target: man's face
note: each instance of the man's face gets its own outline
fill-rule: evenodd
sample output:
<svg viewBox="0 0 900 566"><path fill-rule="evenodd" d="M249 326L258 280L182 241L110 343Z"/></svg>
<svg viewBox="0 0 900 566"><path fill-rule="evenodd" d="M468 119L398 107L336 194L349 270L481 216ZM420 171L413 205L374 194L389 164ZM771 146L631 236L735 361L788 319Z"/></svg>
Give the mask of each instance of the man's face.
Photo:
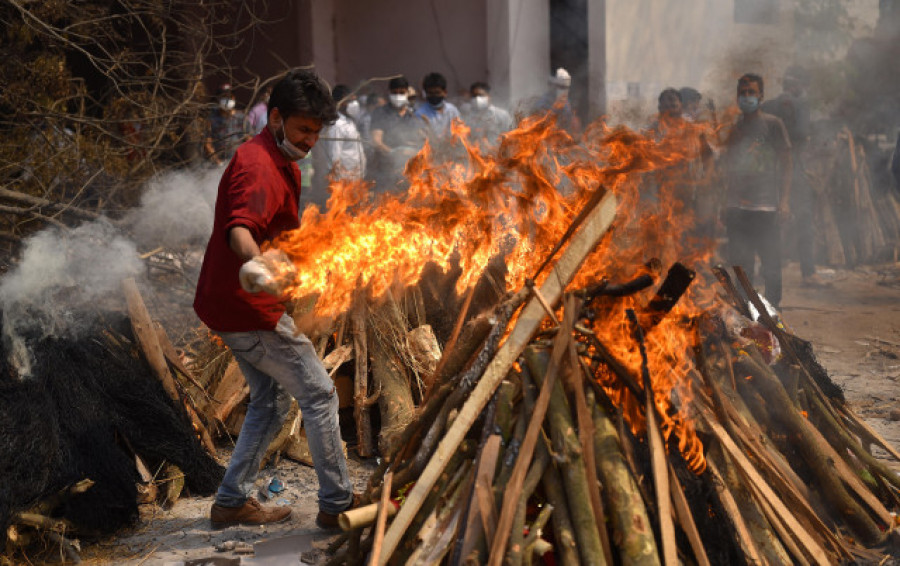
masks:
<svg viewBox="0 0 900 566"><path fill-rule="evenodd" d="M471 95L473 98L479 96L488 97L488 93L487 92L484 88L480 87L476 88L471 91Z"/></svg>
<svg viewBox="0 0 900 566"><path fill-rule="evenodd" d="M305 152L309 152L317 142L323 125L321 120L302 115L291 115L286 120L282 120L279 109L274 108L269 120L276 132L276 136L280 136L279 132L283 132L284 137L295 146Z"/></svg>
<svg viewBox="0 0 900 566"><path fill-rule="evenodd" d="M674 94L666 94L659 102L658 109L661 114L674 118L682 116L682 105L680 100Z"/></svg>
<svg viewBox="0 0 900 566"><path fill-rule="evenodd" d="M758 83L754 81L744 81L740 83L739 82L737 94L738 98L743 97L755 97L761 101L763 97Z"/></svg>

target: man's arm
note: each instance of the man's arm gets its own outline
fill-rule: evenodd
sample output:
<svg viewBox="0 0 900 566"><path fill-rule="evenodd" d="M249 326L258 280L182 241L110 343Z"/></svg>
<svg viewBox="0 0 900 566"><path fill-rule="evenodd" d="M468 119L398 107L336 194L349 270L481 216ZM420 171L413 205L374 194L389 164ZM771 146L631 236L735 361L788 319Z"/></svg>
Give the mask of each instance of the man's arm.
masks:
<svg viewBox="0 0 900 566"><path fill-rule="evenodd" d="M373 129L371 132L371 137L373 146L377 149L385 153L389 153L393 150L383 142L383 130L379 129Z"/></svg>
<svg viewBox="0 0 900 566"><path fill-rule="evenodd" d="M253 237L249 229L243 226L235 226L229 230L229 246L238 256L242 262L247 262L256 256L260 255L260 249Z"/></svg>

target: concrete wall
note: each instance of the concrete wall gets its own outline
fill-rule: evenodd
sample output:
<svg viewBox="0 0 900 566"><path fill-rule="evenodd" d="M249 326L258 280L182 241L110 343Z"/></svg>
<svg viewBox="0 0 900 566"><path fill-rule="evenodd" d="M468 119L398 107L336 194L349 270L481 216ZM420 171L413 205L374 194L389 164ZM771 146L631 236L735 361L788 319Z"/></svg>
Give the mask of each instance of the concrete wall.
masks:
<svg viewBox="0 0 900 566"><path fill-rule="evenodd" d="M451 97L475 81L488 79L487 56L486 8L484 0L323 0L334 3L336 80L352 85L369 78L404 74L415 87L420 87L422 78L430 72L437 71L446 76ZM380 82L380 87L386 89L386 83Z"/></svg>

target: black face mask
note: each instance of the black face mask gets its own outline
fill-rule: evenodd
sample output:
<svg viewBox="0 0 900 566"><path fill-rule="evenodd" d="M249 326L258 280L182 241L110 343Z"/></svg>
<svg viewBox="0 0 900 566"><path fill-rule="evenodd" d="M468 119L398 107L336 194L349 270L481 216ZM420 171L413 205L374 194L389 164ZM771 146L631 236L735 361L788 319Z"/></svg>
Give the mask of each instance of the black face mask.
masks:
<svg viewBox="0 0 900 566"><path fill-rule="evenodd" d="M443 104L444 100L444 96L435 95L433 96L427 96L426 99L429 104L435 107L439 107Z"/></svg>

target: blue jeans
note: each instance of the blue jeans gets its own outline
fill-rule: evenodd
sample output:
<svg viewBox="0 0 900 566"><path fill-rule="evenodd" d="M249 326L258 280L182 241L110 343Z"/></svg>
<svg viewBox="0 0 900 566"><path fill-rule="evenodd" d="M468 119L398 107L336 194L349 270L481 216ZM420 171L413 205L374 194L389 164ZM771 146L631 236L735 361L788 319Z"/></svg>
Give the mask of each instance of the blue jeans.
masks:
<svg viewBox="0 0 900 566"><path fill-rule="evenodd" d="M223 332L218 333L232 351L250 389L250 399L245 419L222 483L216 495L216 504L226 507L238 507L244 504L253 489L265 451L282 426L292 397L298 401L319 484L318 497L320 510L335 514L344 511L352 501L352 486L342 448L338 420L338 398L333 382L326 372L307 337L297 333L293 320L284 314L273 331Z"/></svg>

